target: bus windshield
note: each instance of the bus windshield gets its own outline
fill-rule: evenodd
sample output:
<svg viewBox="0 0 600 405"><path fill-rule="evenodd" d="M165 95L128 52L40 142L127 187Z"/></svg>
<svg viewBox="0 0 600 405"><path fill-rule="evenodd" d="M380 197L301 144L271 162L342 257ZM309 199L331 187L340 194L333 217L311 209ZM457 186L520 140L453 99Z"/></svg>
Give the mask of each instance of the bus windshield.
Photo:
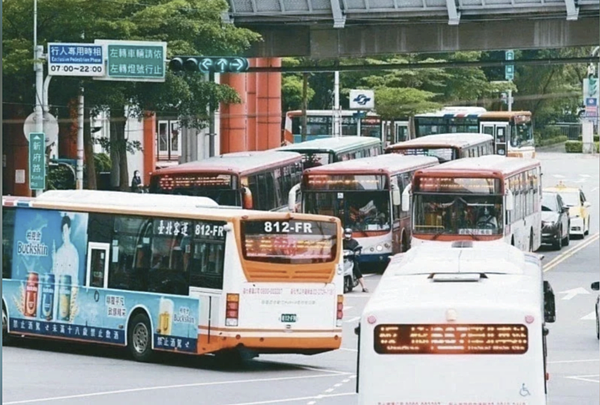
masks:
<svg viewBox="0 0 600 405"><path fill-rule="evenodd" d="M531 122L530 121L517 124L512 127L510 142L512 147L531 146L534 144L533 134Z"/></svg>
<svg viewBox="0 0 600 405"><path fill-rule="evenodd" d="M306 192L305 201L305 212L309 213L335 216L339 218L345 228L350 228L354 231L373 231L390 230L390 211L389 202L390 196L388 190L381 190L379 191L368 191Z"/></svg>
<svg viewBox="0 0 600 405"><path fill-rule="evenodd" d="M236 189L237 181L237 177L227 174L195 173L183 174L164 175L159 177L153 178L150 187L150 193L165 194L171 194L206 197L211 198L220 205L241 206L241 198L240 191Z"/></svg>
<svg viewBox="0 0 600 405"><path fill-rule="evenodd" d="M444 163L458 158L456 149L449 147L426 147L424 148L412 148L396 149L392 152L405 155L413 155L430 156L435 157L439 159L440 163Z"/></svg>
<svg viewBox="0 0 600 405"><path fill-rule="evenodd" d="M439 234L490 235L503 234L502 195L477 195L455 194L420 194L415 193L414 204L415 209L413 223L414 230L418 233Z"/></svg>

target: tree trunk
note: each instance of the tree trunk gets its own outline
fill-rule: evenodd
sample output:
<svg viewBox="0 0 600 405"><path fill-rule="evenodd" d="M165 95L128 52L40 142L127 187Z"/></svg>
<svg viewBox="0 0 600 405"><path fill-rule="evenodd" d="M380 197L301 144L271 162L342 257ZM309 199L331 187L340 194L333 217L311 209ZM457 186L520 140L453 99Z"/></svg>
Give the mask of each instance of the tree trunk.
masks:
<svg viewBox="0 0 600 405"><path fill-rule="evenodd" d="M87 179L87 189L93 190L97 190L97 184L95 163L93 149L93 144L91 132L91 116L86 126L84 123L84 149L85 163ZM84 122L85 124L85 117Z"/></svg>
<svg viewBox="0 0 600 405"><path fill-rule="evenodd" d="M120 159L119 155L120 155L118 143L119 122L116 121L114 117L121 117L124 115L122 109L119 114L119 110L111 109L110 112L110 152L111 168L110 179L111 189L116 190L119 188L120 184Z"/></svg>

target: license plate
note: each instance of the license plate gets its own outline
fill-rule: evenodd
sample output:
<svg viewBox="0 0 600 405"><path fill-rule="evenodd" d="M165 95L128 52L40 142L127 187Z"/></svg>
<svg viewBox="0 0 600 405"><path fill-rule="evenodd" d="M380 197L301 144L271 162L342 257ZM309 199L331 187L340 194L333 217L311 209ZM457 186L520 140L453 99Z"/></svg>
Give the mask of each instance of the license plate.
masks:
<svg viewBox="0 0 600 405"><path fill-rule="evenodd" d="M281 318L281 322L287 323L291 323L296 322L297 318L297 315L295 314L282 314L280 320Z"/></svg>

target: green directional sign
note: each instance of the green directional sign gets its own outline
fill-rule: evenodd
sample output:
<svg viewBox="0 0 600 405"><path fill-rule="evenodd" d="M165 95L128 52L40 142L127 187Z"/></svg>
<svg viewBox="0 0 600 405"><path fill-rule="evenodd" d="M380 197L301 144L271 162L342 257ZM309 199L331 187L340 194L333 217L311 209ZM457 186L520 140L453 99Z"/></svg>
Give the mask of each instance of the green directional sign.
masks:
<svg viewBox="0 0 600 405"><path fill-rule="evenodd" d="M46 170L45 139L45 133L30 133L29 138L29 188L32 190L45 190L46 186Z"/></svg>
<svg viewBox="0 0 600 405"><path fill-rule="evenodd" d="M226 57L204 56L200 57L196 56L177 56L172 58L169 64L169 69L174 72L200 72L207 73L211 72L220 73L239 73L246 72L249 67L249 63L247 59L242 57Z"/></svg>
<svg viewBox="0 0 600 405"><path fill-rule="evenodd" d="M505 68L505 80L513 81L514 77L514 65L506 65ZM505 60L514 60L514 51L512 50L509 50L505 51Z"/></svg>
<svg viewBox="0 0 600 405"><path fill-rule="evenodd" d="M110 40L96 40L94 44L102 45L106 56L106 75L101 77L94 77L95 80L134 81L147 81L164 82L165 78L166 46L165 42L128 41Z"/></svg>

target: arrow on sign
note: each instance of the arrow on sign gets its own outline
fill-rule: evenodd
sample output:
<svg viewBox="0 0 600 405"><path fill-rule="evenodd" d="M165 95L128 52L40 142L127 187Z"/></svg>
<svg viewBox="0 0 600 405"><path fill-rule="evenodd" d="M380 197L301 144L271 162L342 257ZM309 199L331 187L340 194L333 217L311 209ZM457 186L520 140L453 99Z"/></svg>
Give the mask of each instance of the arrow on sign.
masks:
<svg viewBox="0 0 600 405"><path fill-rule="evenodd" d="M209 70L213 63L211 59L207 58L201 61L200 65L205 71L209 71Z"/></svg>
<svg viewBox="0 0 600 405"><path fill-rule="evenodd" d="M563 294L567 294L561 299L566 300L570 300L575 297L575 296L580 294L584 295L586 294L590 294L587 290L581 287L577 288L561 292L559 293Z"/></svg>
<svg viewBox="0 0 600 405"><path fill-rule="evenodd" d="M216 64L219 68L221 71L225 71L228 64L228 62L227 60L222 58L217 61Z"/></svg>
<svg viewBox="0 0 600 405"><path fill-rule="evenodd" d="M243 60L239 58L235 58L234 60L230 62L230 66L236 71L241 71L243 68L245 64Z"/></svg>

